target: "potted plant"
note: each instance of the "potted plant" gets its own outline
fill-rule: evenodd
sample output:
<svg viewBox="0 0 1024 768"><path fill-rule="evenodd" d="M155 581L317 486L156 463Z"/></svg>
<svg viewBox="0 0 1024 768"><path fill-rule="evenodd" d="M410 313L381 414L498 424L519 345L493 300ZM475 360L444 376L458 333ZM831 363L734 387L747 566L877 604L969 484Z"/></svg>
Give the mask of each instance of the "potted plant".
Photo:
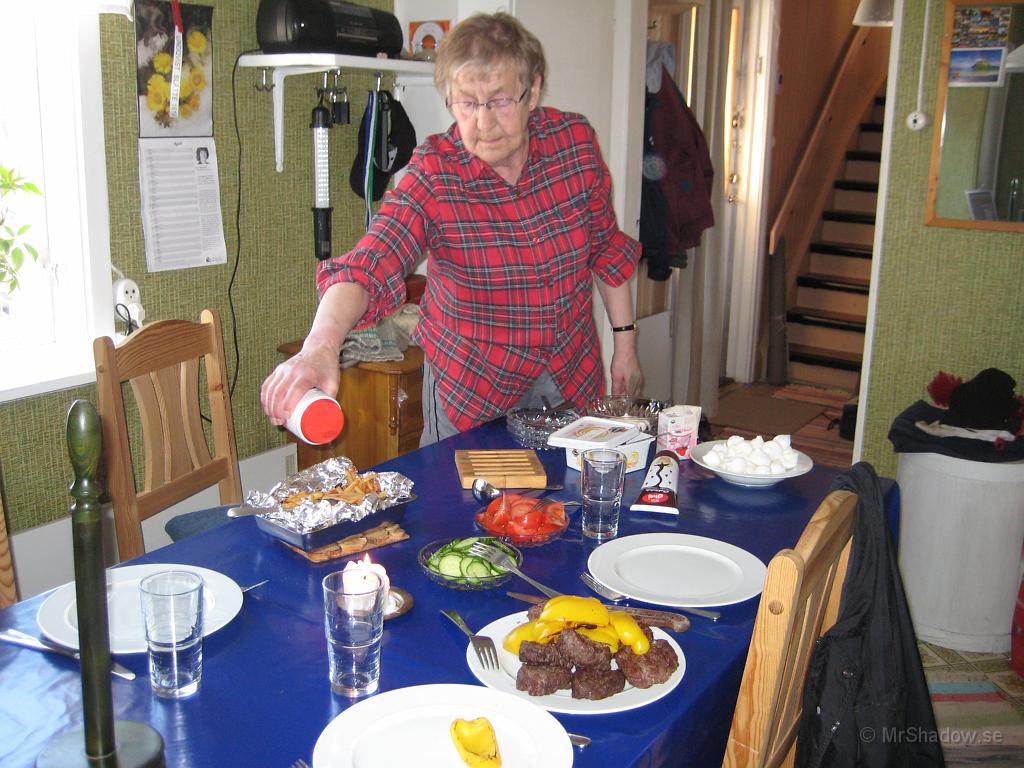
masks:
<svg viewBox="0 0 1024 768"><path fill-rule="evenodd" d="M18 273L28 257L33 261L38 261L39 256L35 247L25 239L31 227L28 223L18 225L7 203L8 196L20 193L42 195L41 190L37 186L21 177L16 170L0 165L0 307L5 315L9 312L9 298L18 287Z"/></svg>

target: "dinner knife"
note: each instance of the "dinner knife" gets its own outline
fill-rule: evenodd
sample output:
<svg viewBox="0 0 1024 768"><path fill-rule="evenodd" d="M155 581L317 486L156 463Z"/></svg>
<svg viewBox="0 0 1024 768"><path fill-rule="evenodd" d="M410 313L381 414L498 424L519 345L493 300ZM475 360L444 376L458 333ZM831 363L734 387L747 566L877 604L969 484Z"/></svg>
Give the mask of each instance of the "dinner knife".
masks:
<svg viewBox="0 0 1024 768"><path fill-rule="evenodd" d="M66 647L45 642L40 639L14 629L0 631L0 641L6 642L12 645L39 651L50 652L80 661L80 656L79 652ZM133 680L137 677L134 672L115 661L111 661L111 674L127 680Z"/></svg>
<svg viewBox="0 0 1024 768"><path fill-rule="evenodd" d="M624 612L644 621L647 625L661 627L676 632L684 632L690 628L690 621L688 617L680 613L672 611L640 608L617 605L608 605L608 608ZM547 598L539 596L509 591L505 594L514 599L533 604L545 603Z"/></svg>

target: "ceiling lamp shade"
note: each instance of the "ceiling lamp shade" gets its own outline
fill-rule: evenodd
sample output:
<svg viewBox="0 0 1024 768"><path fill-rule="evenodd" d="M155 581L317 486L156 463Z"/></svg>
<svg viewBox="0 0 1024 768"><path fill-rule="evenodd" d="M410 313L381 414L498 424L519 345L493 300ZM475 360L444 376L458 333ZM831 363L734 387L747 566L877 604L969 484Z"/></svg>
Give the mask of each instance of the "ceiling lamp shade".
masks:
<svg viewBox="0 0 1024 768"><path fill-rule="evenodd" d="M853 22L854 26L893 26L893 0L860 0Z"/></svg>

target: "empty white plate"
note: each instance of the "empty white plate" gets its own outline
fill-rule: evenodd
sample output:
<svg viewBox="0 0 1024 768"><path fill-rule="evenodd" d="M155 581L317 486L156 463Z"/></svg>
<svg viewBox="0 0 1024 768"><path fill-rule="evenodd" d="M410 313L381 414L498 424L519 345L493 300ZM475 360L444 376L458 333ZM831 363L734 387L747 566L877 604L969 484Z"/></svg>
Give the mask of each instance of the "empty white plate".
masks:
<svg viewBox="0 0 1024 768"><path fill-rule="evenodd" d="M762 590L767 568L761 560L747 551L728 543L705 537L686 534L651 533L622 537L603 544L593 551L588 560L588 567L593 577L611 589L634 599L654 604L678 607L696 607L728 605L744 601L759 594Z"/></svg>
<svg viewBox="0 0 1024 768"><path fill-rule="evenodd" d="M187 570L198 574L204 579L204 637L225 626L241 609L243 597L240 588L233 580L218 572L197 566L166 564L146 564L109 569L106 573L109 636L111 653L141 653L147 650L138 587L141 580L152 573L168 570ZM41 605L37 614L37 623L43 635L58 644L75 649L79 648L77 605L75 582L70 582L55 590Z"/></svg>

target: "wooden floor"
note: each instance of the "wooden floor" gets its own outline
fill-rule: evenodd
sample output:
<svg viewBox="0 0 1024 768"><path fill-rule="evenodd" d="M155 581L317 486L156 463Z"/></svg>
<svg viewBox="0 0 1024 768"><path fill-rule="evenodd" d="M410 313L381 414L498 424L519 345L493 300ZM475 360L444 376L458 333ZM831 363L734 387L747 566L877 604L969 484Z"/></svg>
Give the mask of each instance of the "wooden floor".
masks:
<svg viewBox="0 0 1024 768"><path fill-rule="evenodd" d="M722 385L720 395L729 394L734 397L746 393L761 395L770 394L774 397L818 404L823 406L823 411L807 424L792 435L792 443L795 448L805 453L818 465L841 469L848 469L852 463L852 441L841 438L839 434L839 423L843 405L854 396L847 391L817 387L809 385L792 384L780 387L764 383L757 383L744 385L733 382ZM758 434L766 435L764 430L757 431L715 426L713 435L716 439L736 434L749 439Z"/></svg>

